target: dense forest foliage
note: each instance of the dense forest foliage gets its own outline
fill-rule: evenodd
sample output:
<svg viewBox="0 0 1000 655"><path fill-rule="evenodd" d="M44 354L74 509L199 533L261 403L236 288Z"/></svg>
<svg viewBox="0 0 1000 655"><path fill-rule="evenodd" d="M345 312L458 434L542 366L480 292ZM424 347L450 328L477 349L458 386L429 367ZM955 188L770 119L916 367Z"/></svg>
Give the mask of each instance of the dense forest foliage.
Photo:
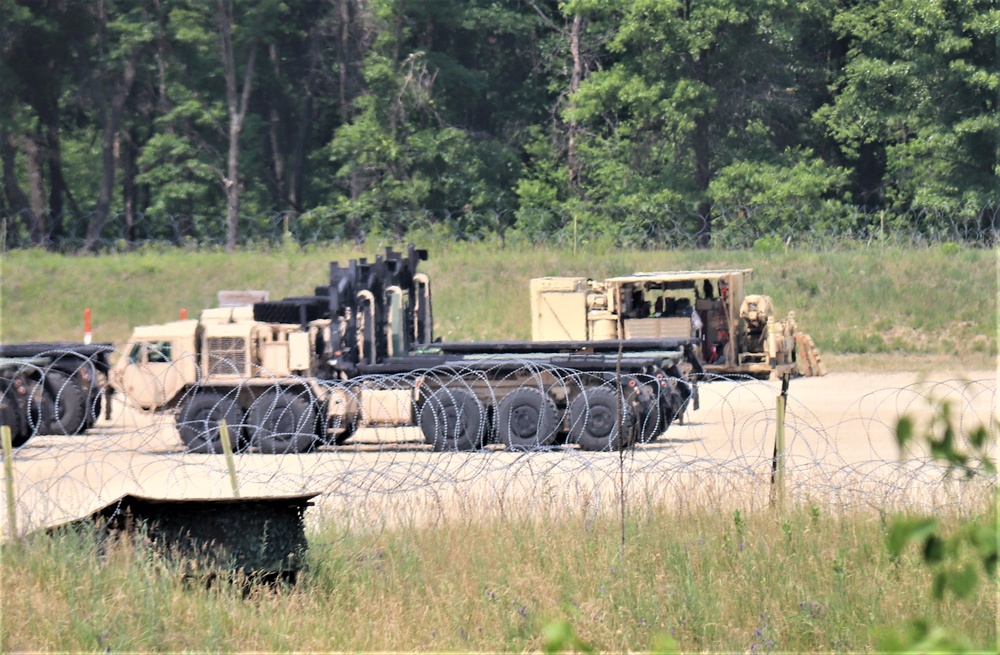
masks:
<svg viewBox="0 0 1000 655"><path fill-rule="evenodd" d="M355 237L374 229L402 234L418 215L430 228L447 219L449 233L462 237L512 231L539 238L568 227L626 235L662 229L665 223L706 240L733 221L836 223L873 215L905 221L958 216L996 228L1000 184L1000 8L993 0L210 0L0 0L0 144L4 180L0 208L8 242L50 245L70 238L89 248L106 239L185 238L212 231L230 248L276 215L328 237Z"/></svg>

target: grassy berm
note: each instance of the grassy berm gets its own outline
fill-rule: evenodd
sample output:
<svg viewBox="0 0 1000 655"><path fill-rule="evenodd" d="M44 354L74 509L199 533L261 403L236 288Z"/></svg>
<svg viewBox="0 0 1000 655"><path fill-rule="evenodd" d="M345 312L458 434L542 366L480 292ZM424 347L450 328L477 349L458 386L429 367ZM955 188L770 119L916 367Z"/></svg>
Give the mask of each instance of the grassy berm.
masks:
<svg viewBox="0 0 1000 655"><path fill-rule="evenodd" d="M771 294L779 313L794 310L801 330L811 334L824 356L847 357L853 366L867 367L864 356L901 357L917 362L948 363L961 368L992 369L997 350L997 255L996 251L934 247L916 250L888 248L851 249L817 253L795 250L763 253L751 251L623 251L607 248L560 249L480 243L419 244L430 249L430 260L421 266L433 279L436 334L446 340L487 339L527 339L530 335L528 280L542 275L568 275L601 278L639 271L745 267L756 270L749 292ZM193 318L201 308L216 306L217 292L223 289L268 289L272 299L312 293L315 286L327 283L328 261L372 256L384 248L371 243L362 250L341 245L279 248L228 253L155 248L122 254L72 257L37 250L9 252L3 256L0 342L81 340L84 308L91 308L95 340L123 344L134 326L177 320L183 307Z"/></svg>

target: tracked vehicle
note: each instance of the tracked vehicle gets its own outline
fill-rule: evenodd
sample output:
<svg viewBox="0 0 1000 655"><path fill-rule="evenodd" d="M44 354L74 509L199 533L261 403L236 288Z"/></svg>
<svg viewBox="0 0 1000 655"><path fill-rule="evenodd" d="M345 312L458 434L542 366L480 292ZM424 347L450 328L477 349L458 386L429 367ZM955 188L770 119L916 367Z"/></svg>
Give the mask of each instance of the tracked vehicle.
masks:
<svg viewBox="0 0 1000 655"><path fill-rule="evenodd" d="M231 446L275 454L342 445L360 428L374 426L415 426L434 450L473 450L493 442L517 450L569 444L584 450L613 450L656 439L685 409L695 395L687 373L702 371L697 339L691 335L624 338L605 334L530 341L444 342L434 339L431 281L416 269L428 254L411 246L406 255L389 249L371 263L364 259L330 264L328 285L316 288L312 295L204 310L198 319L136 328L111 375L111 383L133 407L174 415L180 437L191 452L221 452L223 434L228 433Z"/></svg>

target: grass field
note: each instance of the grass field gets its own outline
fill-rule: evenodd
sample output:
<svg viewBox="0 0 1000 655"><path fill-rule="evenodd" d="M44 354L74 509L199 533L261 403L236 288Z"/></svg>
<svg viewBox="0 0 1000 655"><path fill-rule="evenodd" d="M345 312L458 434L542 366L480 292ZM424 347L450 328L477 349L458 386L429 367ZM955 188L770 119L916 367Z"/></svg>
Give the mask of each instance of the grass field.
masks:
<svg viewBox="0 0 1000 655"><path fill-rule="evenodd" d="M545 275L578 275L598 279L637 271L745 267L756 270L749 292L771 294L779 313L795 310L800 329L811 334L824 355L908 355L942 357L979 369L992 368L997 349L997 252L990 250L928 248L923 250L865 249L826 252L672 251L567 250L538 247L503 247L498 243L429 243L430 260L421 267L433 280L436 334L446 340L487 339L527 339L530 335L528 282L530 278ZM81 340L83 309L92 309L95 341L125 342L133 326L176 320L182 307L193 317L200 308L214 306L220 289L267 289L273 298L311 294L314 287L325 283L329 261L372 256L383 247L371 244L364 251L341 246L245 251L230 255L219 252L151 249L124 254L71 257L36 250L7 252L3 257L0 341Z"/></svg>
<svg viewBox="0 0 1000 655"><path fill-rule="evenodd" d="M309 533L309 565L295 587L256 588L245 598L241 588L222 584L209 589L181 580L175 566L141 545L120 544L103 553L86 537L70 532L2 545L0 568L3 582L0 651L505 651L544 650L546 628L566 622L583 642L601 651L649 650L671 639L682 652L874 652L880 632L920 617L963 636L977 649L996 651L998 592L996 577L984 577L970 599L931 600L931 575L915 545L900 560L891 558L884 543L892 517L878 514L827 515L809 506L778 513L667 512L656 506L628 510L623 528L613 517L561 515L502 521L453 516L432 527L392 528L375 534L329 523ZM876 359L883 365L993 369L997 348L997 252L985 250L843 250L831 252L591 251L446 243L430 245L431 259L423 267L434 280L436 334L446 340L528 338L528 280L540 275L578 275L599 278L641 270L752 267L756 272L751 291L771 294L779 311L794 309L801 329L812 334L825 359L866 371ZM371 244L364 251L338 246L224 253L153 249L117 255L69 257L38 251L14 251L2 255L1 341L81 339L83 308L93 311L95 340L123 343L134 325L167 321L214 304L219 289L269 289L272 298L307 294L324 282L328 262L375 254ZM996 526L996 505L988 500L964 508L964 516L941 516L948 534L965 521ZM956 564L974 565L969 552L960 552Z"/></svg>
<svg viewBox="0 0 1000 655"><path fill-rule="evenodd" d="M174 566L141 547L121 546L99 555L90 539L70 532L3 550L3 651L356 651L465 651L518 652L542 650L546 626L566 621L581 640L601 651L649 650L669 635L681 652L872 652L881 631L923 617L966 637L972 645L987 651L997 643L997 580L984 580L970 599L930 601L931 578L915 546L895 562L885 548L886 523L876 516L827 517L807 507L787 515L657 514L626 521L624 549L617 520L562 517L539 521L451 522L435 527L356 535L332 526L310 535L310 564L295 587L256 589L245 599L240 588L219 583L211 589L179 579ZM947 533L958 524L946 517Z"/></svg>

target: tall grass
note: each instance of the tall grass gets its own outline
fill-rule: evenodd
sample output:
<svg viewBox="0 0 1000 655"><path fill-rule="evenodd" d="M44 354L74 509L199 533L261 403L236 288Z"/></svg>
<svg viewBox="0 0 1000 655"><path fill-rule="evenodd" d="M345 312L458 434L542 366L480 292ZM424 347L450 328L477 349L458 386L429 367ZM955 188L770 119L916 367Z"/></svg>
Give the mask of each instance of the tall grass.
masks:
<svg viewBox="0 0 1000 655"><path fill-rule="evenodd" d="M180 651L184 650L263 651L517 651L541 649L544 626L556 621L568 620L582 639L602 651L645 650L669 633L683 652L871 652L879 626L898 626L914 616L929 616L987 650L997 644L997 580L987 578L970 601L931 603L929 576L915 551L894 562L884 546L885 524L876 516L821 516L818 509L803 508L782 518L771 514L670 514L657 512L627 521L624 549L616 520L573 518L473 523L453 520L433 528L398 529L377 534L350 533L331 524L311 534L309 564L296 587L258 588L244 599L241 586L216 585L209 589L179 580L174 566L142 546L118 545L101 554L86 535L66 530L53 537L37 536L24 546L4 546L2 651Z"/></svg>
<svg viewBox="0 0 1000 655"><path fill-rule="evenodd" d="M430 260L421 267L431 275L434 286L436 333L447 340L486 339L526 339L530 337L528 280L542 275L571 275L599 279L635 271L745 267L756 269L749 291L771 295L780 314L794 309L801 329L811 334L823 353L867 354L899 353L961 358L989 369L997 351L997 257L993 251L932 248L918 250L864 249L814 253L802 251L624 251L601 246L578 250L485 243L429 243ZM175 320L183 307L193 316L203 307L214 306L220 289L267 289L273 298L310 294L315 286L326 283L328 261L372 256L383 247L372 244L361 250L342 245L281 248L234 253L152 248L131 253L76 257L56 255L41 251L12 251L3 256L0 338L4 341L81 339L83 308L92 308L95 340L123 343L134 326Z"/></svg>

